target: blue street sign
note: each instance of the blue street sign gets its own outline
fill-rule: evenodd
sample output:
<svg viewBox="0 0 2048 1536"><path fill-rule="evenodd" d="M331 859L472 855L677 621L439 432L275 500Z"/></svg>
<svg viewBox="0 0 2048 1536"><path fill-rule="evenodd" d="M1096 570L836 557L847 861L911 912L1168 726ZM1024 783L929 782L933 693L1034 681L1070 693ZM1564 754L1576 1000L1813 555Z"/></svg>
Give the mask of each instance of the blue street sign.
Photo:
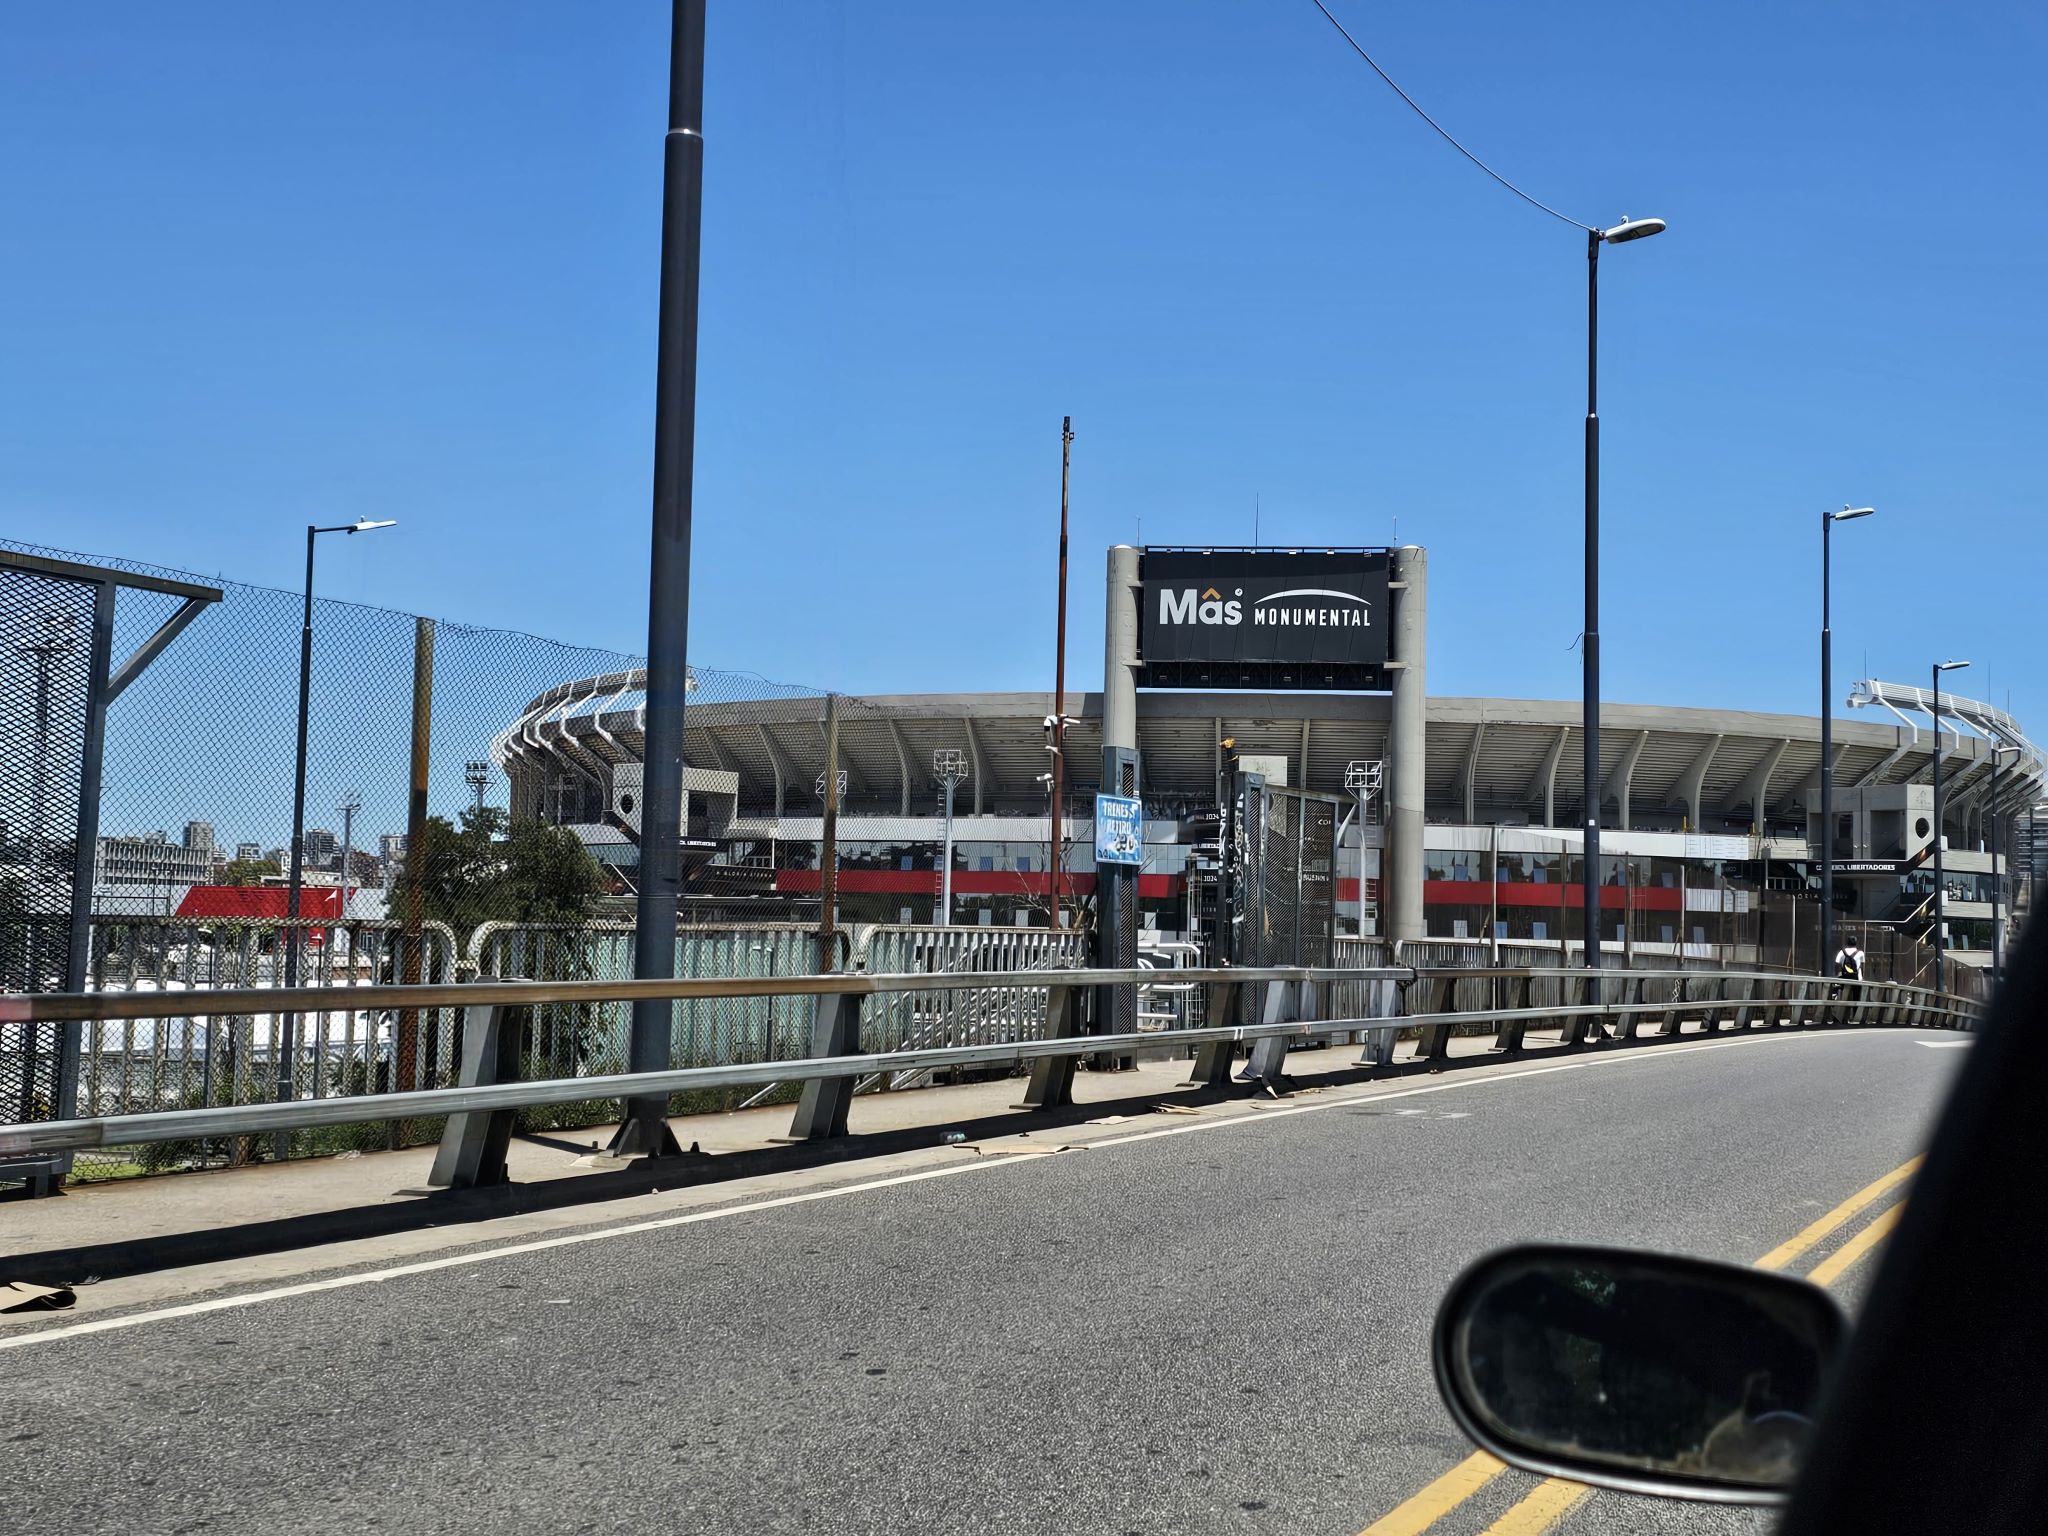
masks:
<svg viewBox="0 0 2048 1536"><path fill-rule="evenodd" d="M1095 857L1097 864L1141 866L1143 861L1143 817L1141 801L1136 798L1098 794L1095 798Z"/></svg>

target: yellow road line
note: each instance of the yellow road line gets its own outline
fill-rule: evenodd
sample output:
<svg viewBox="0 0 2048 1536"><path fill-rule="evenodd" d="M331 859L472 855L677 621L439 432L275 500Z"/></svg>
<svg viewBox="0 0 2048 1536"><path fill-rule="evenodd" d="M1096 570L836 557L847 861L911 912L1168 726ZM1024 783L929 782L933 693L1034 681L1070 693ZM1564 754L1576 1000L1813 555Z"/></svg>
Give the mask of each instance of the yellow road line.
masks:
<svg viewBox="0 0 2048 1536"><path fill-rule="evenodd" d="M1916 1157L1880 1178L1816 1220L1794 1237L1757 1260L1754 1267L1770 1270L1781 1269L1826 1237L1867 1206L1873 1203L1912 1175L1922 1163L1922 1157Z"/></svg>
<svg viewBox="0 0 2048 1536"><path fill-rule="evenodd" d="M1592 1491L1589 1486L1551 1477L1502 1516L1483 1536L1540 1536ZM1808 1274L1808 1281L1827 1287L1885 1238L1902 1213L1903 1203L1881 1213ZM1821 1227L1821 1236L1911 1172L1921 1159L1916 1159L1871 1186L1808 1229L1809 1234ZM1756 1267L1772 1267L1760 1260Z"/></svg>
<svg viewBox="0 0 2048 1536"><path fill-rule="evenodd" d="M1416 1536L1506 1470L1506 1463L1480 1450L1458 1464L1362 1531L1359 1536Z"/></svg>
<svg viewBox="0 0 2048 1536"><path fill-rule="evenodd" d="M1555 1479L1548 1479L1532 1492L1519 1501L1486 1529L1482 1536L1539 1536L1587 1497L1593 1490L1586 1485Z"/></svg>
<svg viewBox="0 0 2048 1536"><path fill-rule="evenodd" d="M1479 1451L1361 1532L1359 1536L1417 1536L1505 1470L1504 1462ZM1782 1269L1914 1174L1924 1159L1917 1156L1862 1189L1755 1262L1754 1267L1770 1270ZM1547 1479L1488 1528L1483 1536L1540 1536L1591 1492L1588 1486L1555 1478ZM1896 1222L1903 1205L1880 1214L1806 1277L1817 1285L1828 1286L1880 1242Z"/></svg>
<svg viewBox="0 0 2048 1536"><path fill-rule="evenodd" d="M1896 1205L1882 1213L1815 1268L1807 1277L1813 1283L1824 1286L1830 1285L1888 1234L1903 1212L1903 1205Z"/></svg>

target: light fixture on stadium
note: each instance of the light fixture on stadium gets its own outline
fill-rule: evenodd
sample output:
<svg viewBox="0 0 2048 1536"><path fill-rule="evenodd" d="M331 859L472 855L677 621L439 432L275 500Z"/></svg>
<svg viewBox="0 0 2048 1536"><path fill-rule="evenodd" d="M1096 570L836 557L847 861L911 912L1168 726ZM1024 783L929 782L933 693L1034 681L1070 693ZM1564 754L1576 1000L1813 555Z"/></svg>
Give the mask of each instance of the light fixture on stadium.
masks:
<svg viewBox="0 0 2048 1536"><path fill-rule="evenodd" d="M1856 519L1873 515L1875 511L1874 507L1851 508L1845 505L1842 510L1826 514L1830 521L1840 521Z"/></svg>
<svg viewBox="0 0 2048 1536"><path fill-rule="evenodd" d="M346 527L343 531L351 535L361 532L374 530L396 526L397 520L393 519L381 520L372 520L364 519Z"/></svg>

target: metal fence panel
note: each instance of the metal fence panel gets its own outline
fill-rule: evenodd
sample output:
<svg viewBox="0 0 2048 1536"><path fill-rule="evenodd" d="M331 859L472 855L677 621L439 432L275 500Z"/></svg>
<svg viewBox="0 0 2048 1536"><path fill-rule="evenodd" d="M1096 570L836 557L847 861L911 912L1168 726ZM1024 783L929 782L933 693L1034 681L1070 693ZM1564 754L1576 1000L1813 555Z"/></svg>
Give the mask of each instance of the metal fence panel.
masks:
<svg viewBox="0 0 2048 1536"><path fill-rule="evenodd" d="M1082 930L970 928L887 925L863 929L856 937L851 968L873 972L938 973L1041 970L1086 965L1088 940ZM890 995L865 1000L861 1036L865 1050L888 1051L934 1046L1008 1043L1045 1037L1048 991L1043 985Z"/></svg>
<svg viewBox="0 0 2048 1536"><path fill-rule="evenodd" d="M92 758L95 616L104 594L93 583L0 565L0 778L0 992L62 991L72 973L72 918L78 870L79 820ZM25 1121L50 1119L67 1114L75 1062L67 1061L69 1034L62 1026L0 1021L0 1111Z"/></svg>

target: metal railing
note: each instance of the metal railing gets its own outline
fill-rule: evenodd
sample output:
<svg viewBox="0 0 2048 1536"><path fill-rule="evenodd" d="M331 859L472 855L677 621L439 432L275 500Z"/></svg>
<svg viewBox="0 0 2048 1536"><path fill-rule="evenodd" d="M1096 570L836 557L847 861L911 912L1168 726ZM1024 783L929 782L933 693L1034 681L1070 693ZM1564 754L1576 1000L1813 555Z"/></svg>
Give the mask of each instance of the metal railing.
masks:
<svg viewBox="0 0 2048 1536"><path fill-rule="evenodd" d="M1490 1024L1502 1049L1520 1049L1530 1024L1557 1021L1566 1045L1591 1036L1632 1038L1646 1020L1674 1036L1690 1021L1711 1031L1831 1022L1970 1028L1976 1008L1965 1000L1891 982L1831 983L1820 978L1749 971L1619 971L1478 965L1461 967L1189 968L1175 974L1205 988L1206 1023L1170 1034L1082 1034L1078 1000L1087 988L1147 984L1158 972L1063 969L1020 972L862 973L665 980L508 981L342 988L0 996L0 1023L50 1025L361 1009L466 1011L460 1085L0 1125L0 1159L450 1115L442 1146L487 1147L487 1119L550 1104L802 1082L794 1133L801 1140L845 1134L847 1104L861 1078L884 1072L1030 1066L1026 1106L1070 1103L1073 1068L1081 1055L1193 1049L1195 1081L1224 1082L1238 1047L1251 1046L1253 1076L1276 1082L1290 1042L1366 1036L1368 1063L1386 1061L1395 1029L1419 1028L1418 1055L1441 1057L1457 1025ZM520 1064L518 1015L538 1009L628 1002L637 999L808 999L808 1040L801 1058L510 1081ZM1048 1010L1041 1037L875 1050L861 1036L861 1000L1018 987L1043 988ZM441 1183L487 1182L503 1177L501 1134L495 1168L487 1156L458 1158ZM1471 1007L1460 988L1507 989ZM1237 1022L1243 990L1254 993L1253 1023Z"/></svg>
<svg viewBox="0 0 2048 1536"><path fill-rule="evenodd" d="M413 1048L401 1054L394 1047L400 1023L392 1011L358 1003L359 987L405 975L407 935L400 922L99 915L92 921L86 986L92 996L149 996L149 1012L88 1018L78 1028L75 1101L81 1112L97 1115L432 1087L454 1081L458 1062L456 1009L443 1008L414 1013L405 1020ZM237 995L280 987L287 944L298 947L305 988L330 994L330 1001L278 1011L232 1007L195 1013L183 1001L191 994ZM456 980L455 935L446 925L427 921L418 929L419 976L430 983ZM24 1030L19 1040L0 1037L0 1052L56 1049L55 1039L35 1043ZM4 1106L33 1119L51 1112L46 1104Z"/></svg>

